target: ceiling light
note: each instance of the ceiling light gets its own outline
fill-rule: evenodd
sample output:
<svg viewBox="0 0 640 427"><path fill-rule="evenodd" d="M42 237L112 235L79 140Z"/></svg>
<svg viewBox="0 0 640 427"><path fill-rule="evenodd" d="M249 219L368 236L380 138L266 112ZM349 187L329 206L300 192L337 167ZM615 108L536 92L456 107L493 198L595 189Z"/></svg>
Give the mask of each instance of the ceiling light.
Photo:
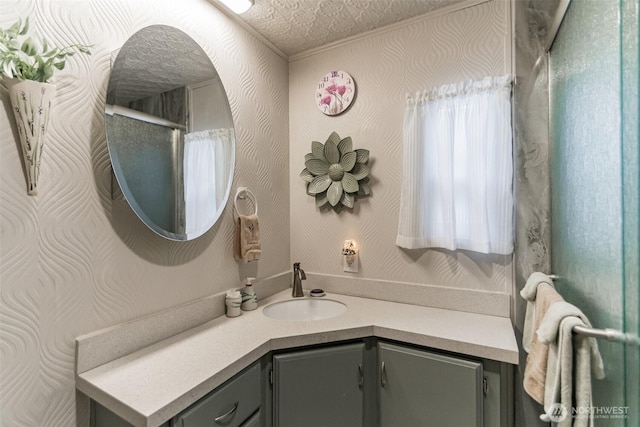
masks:
<svg viewBox="0 0 640 427"><path fill-rule="evenodd" d="M230 9L237 14L241 14L247 11L250 7L254 5L254 0L218 0Z"/></svg>

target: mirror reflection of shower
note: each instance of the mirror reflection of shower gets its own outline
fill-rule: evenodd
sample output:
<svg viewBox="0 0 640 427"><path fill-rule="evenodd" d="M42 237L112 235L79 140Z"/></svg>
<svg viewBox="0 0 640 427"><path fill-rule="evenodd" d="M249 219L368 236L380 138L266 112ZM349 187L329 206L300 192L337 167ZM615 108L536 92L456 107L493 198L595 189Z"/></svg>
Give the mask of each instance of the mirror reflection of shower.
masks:
<svg viewBox="0 0 640 427"><path fill-rule="evenodd" d="M220 79L205 53L185 34L173 28L162 26L151 26L133 35L118 53L112 71L107 94L106 112L108 145L116 177L128 202L141 220L157 233L172 240L189 240L203 234L216 222L227 200L233 173L235 146L233 123L228 101Z"/></svg>

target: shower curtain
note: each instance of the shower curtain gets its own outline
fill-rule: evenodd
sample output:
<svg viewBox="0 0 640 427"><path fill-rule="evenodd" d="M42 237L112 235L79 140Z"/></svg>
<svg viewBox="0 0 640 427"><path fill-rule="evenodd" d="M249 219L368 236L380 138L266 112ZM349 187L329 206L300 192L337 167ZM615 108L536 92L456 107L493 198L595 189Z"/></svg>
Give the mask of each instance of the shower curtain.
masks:
<svg viewBox="0 0 640 427"><path fill-rule="evenodd" d="M228 172L226 159L228 158L232 139L232 129L224 128L189 133L185 135L184 154L184 187L185 209L185 234L196 232L204 226L209 225L215 220L222 198L226 191L226 183L224 178Z"/></svg>

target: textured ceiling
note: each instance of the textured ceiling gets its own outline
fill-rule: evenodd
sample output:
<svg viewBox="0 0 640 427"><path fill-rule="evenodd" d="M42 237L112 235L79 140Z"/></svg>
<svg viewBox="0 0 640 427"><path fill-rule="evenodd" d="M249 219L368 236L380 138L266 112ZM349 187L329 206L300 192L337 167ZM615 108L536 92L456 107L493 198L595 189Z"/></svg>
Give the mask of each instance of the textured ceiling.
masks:
<svg viewBox="0 0 640 427"><path fill-rule="evenodd" d="M467 0L255 0L255 5L239 17L288 56L403 20Z"/></svg>
<svg viewBox="0 0 640 427"><path fill-rule="evenodd" d="M127 107L129 102L141 99L177 88L219 78L208 56L196 42L183 32L173 27L162 25L152 25L144 28L130 37L118 53L111 74L108 91L108 102Z"/></svg>

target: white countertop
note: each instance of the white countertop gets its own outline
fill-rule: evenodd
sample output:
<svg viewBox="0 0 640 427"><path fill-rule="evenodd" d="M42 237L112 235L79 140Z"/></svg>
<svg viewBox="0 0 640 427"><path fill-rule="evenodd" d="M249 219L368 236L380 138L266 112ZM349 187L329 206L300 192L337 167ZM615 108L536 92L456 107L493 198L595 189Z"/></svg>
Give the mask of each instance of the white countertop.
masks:
<svg viewBox="0 0 640 427"><path fill-rule="evenodd" d="M510 318L462 312L334 294L328 294L325 298L343 302L348 308L345 313L329 319L309 321L287 321L268 318L262 313L263 307L273 302L291 299L291 290L286 290L265 299L255 311L245 312L237 318L220 317L140 350L77 375L76 388L136 426L155 426L163 423L272 350L374 336L392 339L472 356L514 364L518 364L518 349Z"/></svg>

